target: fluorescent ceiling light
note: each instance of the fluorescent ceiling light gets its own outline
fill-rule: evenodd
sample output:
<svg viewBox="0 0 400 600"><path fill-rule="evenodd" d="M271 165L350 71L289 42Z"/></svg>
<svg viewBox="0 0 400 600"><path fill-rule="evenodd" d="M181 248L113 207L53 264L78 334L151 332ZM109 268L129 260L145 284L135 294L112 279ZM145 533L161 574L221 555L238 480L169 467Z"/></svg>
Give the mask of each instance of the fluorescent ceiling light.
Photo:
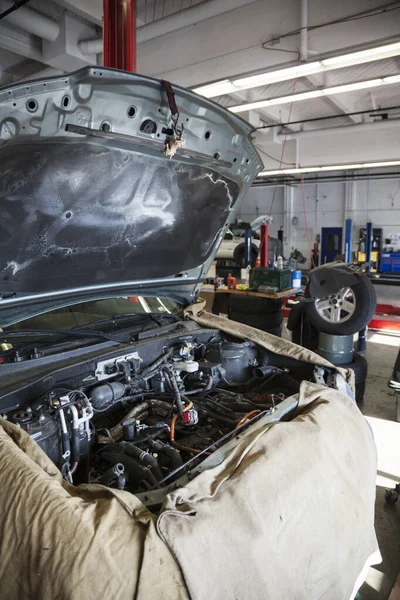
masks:
<svg viewBox="0 0 400 600"><path fill-rule="evenodd" d="M278 70L247 77L229 80L229 79L194 88L194 92L210 98L239 91L298 78L314 74L388 58L400 55L400 42L361 51L303 64Z"/></svg>
<svg viewBox="0 0 400 600"><path fill-rule="evenodd" d="M391 161L375 162L366 163L334 165L307 167L303 167L287 169L273 170L266 170L259 173L258 177L281 175L287 175L331 171L336 171L353 170L375 168L394 166L400 166L400 160L395 160Z"/></svg>
<svg viewBox="0 0 400 600"><path fill-rule="evenodd" d="M396 83L400 82L400 75L396 75L394 76L384 77L384 80L386 84Z"/></svg>
<svg viewBox="0 0 400 600"><path fill-rule="evenodd" d="M382 77L377 79L359 82L326 88L322 90L324 95L332 95L347 92L360 90L375 87L382 85L386 83Z"/></svg>
<svg viewBox="0 0 400 600"><path fill-rule="evenodd" d="M400 75L385 77L371 80L347 84L320 89L282 97L272 98L234 106L229 108L230 112L239 113L251 110L258 109L273 105L279 105L318 97L327 96L365 89L369 89L377 86L394 84L400 82Z"/></svg>

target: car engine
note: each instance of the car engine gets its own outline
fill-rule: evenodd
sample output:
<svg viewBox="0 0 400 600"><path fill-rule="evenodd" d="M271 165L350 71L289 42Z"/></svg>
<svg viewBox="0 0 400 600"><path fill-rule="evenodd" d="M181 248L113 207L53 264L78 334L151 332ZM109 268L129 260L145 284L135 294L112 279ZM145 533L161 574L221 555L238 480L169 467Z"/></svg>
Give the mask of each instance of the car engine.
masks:
<svg viewBox="0 0 400 600"><path fill-rule="evenodd" d="M216 450L263 416L273 414L280 402L298 391L299 383L284 366L274 366L268 353L251 342L226 340L215 331L206 342L191 336L172 339L164 345L160 354L142 356L140 350L98 360L93 371L80 378L75 377L55 386L21 409L8 411L3 416L24 429L58 467L66 481L73 483L95 483L141 495L174 483L187 471L188 465L198 464Z"/></svg>

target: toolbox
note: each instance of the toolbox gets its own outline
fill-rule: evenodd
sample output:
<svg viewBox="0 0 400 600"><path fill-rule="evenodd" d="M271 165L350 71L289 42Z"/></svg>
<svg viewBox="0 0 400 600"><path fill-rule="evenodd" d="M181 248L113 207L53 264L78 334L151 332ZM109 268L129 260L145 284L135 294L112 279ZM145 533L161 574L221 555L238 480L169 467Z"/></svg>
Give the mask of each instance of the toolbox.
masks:
<svg viewBox="0 0 400 600"><path fill-rule="evenodd" d="M400 252L384 252L381 256L381 273L400 273Z"/></svg>
<svg viewBox="0 0 400 600"><path fill-rule="evenodd" d="M257 289L262 285L266 285L269 287L278 289L279 291L291 288L291 269L285 269L281 270L277 269L272 269L264 267L255 267L250 270L250 285L251 289Z"/></svg>

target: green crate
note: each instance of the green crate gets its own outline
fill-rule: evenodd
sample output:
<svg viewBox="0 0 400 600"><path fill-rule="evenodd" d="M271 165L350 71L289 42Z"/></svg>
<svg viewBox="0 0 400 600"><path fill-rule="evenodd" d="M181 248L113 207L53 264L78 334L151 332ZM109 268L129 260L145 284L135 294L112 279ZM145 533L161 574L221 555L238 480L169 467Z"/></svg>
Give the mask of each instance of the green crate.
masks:
<svg viewBox="0 0 400 600"><path fill-rule="evenodd" d="M291 288L291 269L285 269L281 270L262 267L256 267L250 270L250 287L257 289L261 285L266 285L270 287L277 288L279 291Z"/></svg>

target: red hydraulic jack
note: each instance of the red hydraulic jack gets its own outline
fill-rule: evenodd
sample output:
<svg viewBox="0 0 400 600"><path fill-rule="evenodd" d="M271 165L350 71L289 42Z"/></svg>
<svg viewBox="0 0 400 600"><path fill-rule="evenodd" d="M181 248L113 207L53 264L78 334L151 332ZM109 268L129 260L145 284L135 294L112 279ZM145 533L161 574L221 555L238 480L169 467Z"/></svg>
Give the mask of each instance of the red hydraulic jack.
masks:
<svg viewBox="0 0 400 600"><path fill-rule="evenodd" d="M103 58L104 66L134 72L136 71L136 0L104 0L103 5L104 18L103 27Z"/></svg>

